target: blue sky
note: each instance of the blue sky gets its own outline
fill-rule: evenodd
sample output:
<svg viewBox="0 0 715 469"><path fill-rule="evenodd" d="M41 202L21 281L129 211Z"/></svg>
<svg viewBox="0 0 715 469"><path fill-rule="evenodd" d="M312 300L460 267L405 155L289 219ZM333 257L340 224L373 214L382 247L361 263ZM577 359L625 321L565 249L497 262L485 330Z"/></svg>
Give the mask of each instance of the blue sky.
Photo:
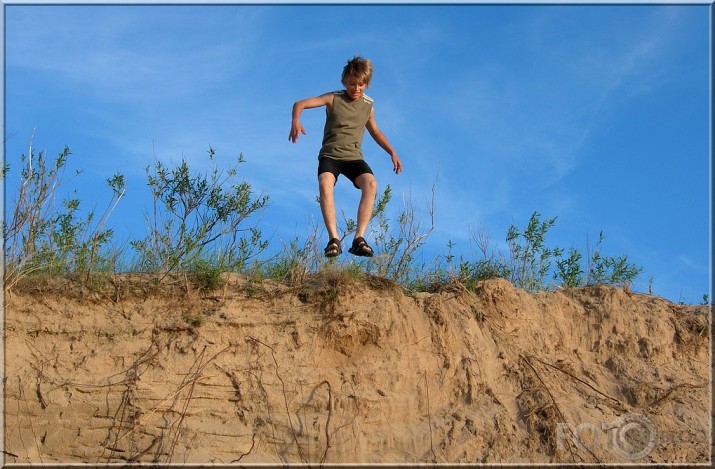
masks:
<svg viewBox="0 0 715 469"><path fill-rule="evenodd" d="M323 110L305 110L302 121L308 133L296 145L288 142L291 105L297 100L340 88L340 73L345 61L357 53L374 60L374 81L367 93L375 99L376 120L401 157L405 173L395 176L388 156L366 135L363 151L381 186L391 185L397 207L408 194L424 215L432 187L436 183L435 229L424 252L445 254L450 240L457 255L479 257L471 235L481 229L488 233L494 249L505 249L504 238L509 224L524 227L535 210L545 218L558 217L547 244L583 249L604 231L604 255L626 255L645 270L635 286L675 301L698 302L711 290L710 5L175 5L54 5L5 4L5 159L15 169L35 127L34 146L54 156L66 145L74 152L70 167L85 171L72 182L83 202L103 208L110 194L103 182L119 170L127 179L127 195L110 222L123 239L144 237L143 214L150 202L144 169L155 158L177 162L182 156L200 169L210 145L227 161L242 152L246 160L241 170L256 192L271 196L261 227L279 244L304 233L312 222L323 226L315 199L317 157L324 118ZM335 191L337 204L353 218L359 194L343 179ZM6 204L13 200L12 172L6 185Z"/></svg>

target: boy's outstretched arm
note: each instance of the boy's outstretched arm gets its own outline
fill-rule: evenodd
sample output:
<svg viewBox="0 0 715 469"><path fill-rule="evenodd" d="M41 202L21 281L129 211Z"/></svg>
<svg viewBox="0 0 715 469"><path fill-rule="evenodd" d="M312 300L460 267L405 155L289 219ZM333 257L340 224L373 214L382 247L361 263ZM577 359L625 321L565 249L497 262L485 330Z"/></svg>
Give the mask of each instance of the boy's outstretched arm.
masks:
<svg viewBox="0 0 715 469"><path fill-rule="evenodd" d="M368 122L367 121L366 127L371 136L379 146L383 148L391 157L394 173L399 174L402 170L402 165L400 159L395 151L392 147L387 138L378 128L374 115L374 109L372 109Z"/></svg>
<svg viewBox="0 0 715 469"><path fill-rule="evenodd" d="M332 105L334 95L331 93L327 93L316 97L309 98L295 102L292 109L292 119L291 128L289 136L289 140L296 144L299 134L307 135L307 133L300 122L300 116L303 110L323 106L328 106Z"/></svg>

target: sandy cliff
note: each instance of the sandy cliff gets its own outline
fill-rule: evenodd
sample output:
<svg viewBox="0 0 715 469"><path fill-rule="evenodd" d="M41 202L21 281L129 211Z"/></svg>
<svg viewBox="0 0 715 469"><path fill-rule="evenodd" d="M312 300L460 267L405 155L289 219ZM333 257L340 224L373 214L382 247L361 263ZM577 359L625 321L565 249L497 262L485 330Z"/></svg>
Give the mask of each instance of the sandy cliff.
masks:
<svg viewBox="0 0 715 469"><path fill-rule="evenodd" d="M529 294L502 280L485 281L473 292L452 288L433 293L410 294L382 279L356 281L339 274L325 274L293 287L232 276L221 289L203 294L180 283L156 288L150 280L127 275L98 292L78 291L69 283L20 288L6 296L5 450L6 463L92 462L299 463L490 463L599 462L628 463L709 462L711 446L710 308L678 305L656 297L628 293L618 287L598 287Z"/></svg>

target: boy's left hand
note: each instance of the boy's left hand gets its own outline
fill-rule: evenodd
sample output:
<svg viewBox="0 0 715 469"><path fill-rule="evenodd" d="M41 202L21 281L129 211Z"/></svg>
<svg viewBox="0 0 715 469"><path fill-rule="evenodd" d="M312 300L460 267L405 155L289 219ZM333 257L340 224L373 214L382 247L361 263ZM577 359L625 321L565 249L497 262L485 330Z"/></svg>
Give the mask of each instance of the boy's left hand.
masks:
<svg viewBox="0 0 715 469"><path fill-rule="evenodd" d="M391 158L393 165L393 171L397 174L398 174L402 172L402 166L401 161L397 154L393 154Z"/></svg>

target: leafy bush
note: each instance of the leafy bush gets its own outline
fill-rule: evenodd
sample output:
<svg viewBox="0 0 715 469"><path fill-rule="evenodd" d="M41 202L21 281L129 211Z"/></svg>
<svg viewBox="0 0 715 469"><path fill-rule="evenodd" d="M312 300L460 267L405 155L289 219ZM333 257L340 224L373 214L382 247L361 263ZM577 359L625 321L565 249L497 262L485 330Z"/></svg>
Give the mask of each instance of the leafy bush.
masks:
<svg viewBox="0 0 715 469"><path fill-rule="evenodd" d="M448 266L436 268L436 273L431 274L434 282L457 282L469 289L473 289L477 282L493 278L503 278L509 280L516 286L533 292L548 288L546 281L549 275L555 280L565 287L576 287L588 285L628 285L642 272L642 268L629 262L627 256L603 256L600 251L600 246L605 238L602 232L593 253L589 255L587 265L583 265L583 254L578 249L570 248L565 258L563 249L557 246L548 247L546 241L548 231L555 226L556 217L542 222L539 212L534 212L525 228L520 231L513 223L507 231L506 242L509 250L507 254L493 252L489 247L489 238L483 230L476 234L472 233L472 238L481 252L481 258L474 260L465 259L461 256L457 268L452 265L454 257L451 253L453 242L448 243L449 252L445 259ZM554 260L556 266L551 268Z"/></svg>
<svg viewBox="0 0 715 469"><path fill-rule="evenodd" d="M545 246L545 239L547 231L554 226L557 217L541 222L539 212L534 212L531 217L526 228L521 232L513 223L508 229L506 239L510 252L510 280L515 286L530 291L544 290L546 278L551 266L551 259L556 251Z"/></svg>
<svg viewBox="0 0 715 469"><path fill-rule="evenodd" d="M242 154L234 165L225 172L217 167L214 149L208 148L209 171L205 173L193 173L184 158L178 166L167 166L155 159L153 168L147 165L148 184L151 190L153 201L152 211L146 215L147 233L146 238L130 242L139 257L138 263L142 270L168 273L178 268L187 269L199 259L214 255L220 265L229 270L241 270L248 260L265 249L267 244L257 226L243 226L249 219L263 210L268 202L268 196L253 197L251 186L248 182L236 182L237 166L244 162Z"/></svg>
<svg viewBox="0 0 715 469"><path fill-rule="evenodd" d="M561 253L557 253L557 268L553 279L560 280L565 287L574 287L590 285L628 285L642 273L642 268L635 264L629 262L627 255L615 256L603 256L600 251L600 247L606 237L600 232L598 241L594 247L594 252L588 257L587 266L582 266L582 255L579 251L572 248L569 251L569 256L565 259L561 257Z"/></svg>
<svg viewBox="0 0 715 469"><path fill-rule="evenodd" d="M556 266L556 271L554 275L554 279L561 279L562 283L565 287L576 287L584 284L583 270L581 266L582 256L581 252L573 248L570 248L568 257L564 259L557 255Z"/></svg>
<svg viewBox="0 0 715 469"><path fill-rule="evenodd" d="M599 239L591 256L588 267L586 285L615 284L624 284L632 282L642 271L642 268L634 264L629 263L626 255L613 257L609 256L603 257L600 252L599 248L605 238L603 232L600 232Z"/></svg>

